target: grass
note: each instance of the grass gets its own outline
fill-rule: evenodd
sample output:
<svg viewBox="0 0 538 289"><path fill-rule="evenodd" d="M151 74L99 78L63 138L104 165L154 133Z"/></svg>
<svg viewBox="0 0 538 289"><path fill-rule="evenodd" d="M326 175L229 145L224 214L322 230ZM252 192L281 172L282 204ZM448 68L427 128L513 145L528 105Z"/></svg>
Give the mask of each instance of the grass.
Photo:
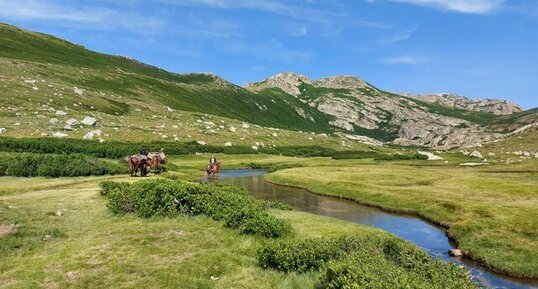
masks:
<svg viewBox="0 0 538 289"><path fill-rule="evenodd" d="M517 276L538 278L538 223L536 223L538 202L538 162L532 160L519 164L492 166L488 168L460 168L451 164L423 165L416 161L398 162L388 163L382 166L368 161L342 164L334 161L326 161L324 166L313 166L276 171L266 177L273 182L303 187L313 192L347 197L365 203L396 211L417 214L447 227L449 235L457 240L461 249L493 270Z"/></svg>
<svg viewBox="0 0 538 289"><path fill-rule="evenodd" d="M260 268L256 256L256 250L268 240L262 237L240 235L234 230L224 228L220 223L203 216L189 217L142 219L132 215L120 217L113 216L106 208L106 200L99 195L98 183L103 177L67 178L53 180L36 178L30 183L27 178L0 178L1 187L13 187L24 186L25 190L5 191L0 197L0 213L2 224L17 223L19 227L17 232L3 237L0 246L0 288L39 288L43 287L78 288L100 287L129 288L149 287L154 288L283 288L316 288L320 273L286 274ZM356 235L392 238L381 231L323 217L291 211L273 211L273 215L291 222L294 234L285 238L291 240L301 238L315 238L325 236ZM117 180L133 180L119 176L106 178ZM211 276L220 278L212 281Z"/></svg>

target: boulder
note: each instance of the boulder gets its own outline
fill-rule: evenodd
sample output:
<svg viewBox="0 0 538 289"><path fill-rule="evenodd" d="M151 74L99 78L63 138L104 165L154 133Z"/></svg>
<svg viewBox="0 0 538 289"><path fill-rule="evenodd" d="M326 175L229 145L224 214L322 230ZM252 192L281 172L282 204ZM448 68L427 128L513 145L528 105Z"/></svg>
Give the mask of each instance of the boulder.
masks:
<svg viewBox="0 0 538 289"><path fill-rule="evenodd" d="M258 150L260 148L257 146L252 146L251 148L254 150Z"/></svg>
<svg viewBox="0 0 538 289"><path fill-rule="evenodd" d="M67 120L66 123L67 125L71 125L70 126L79 124L78 120L74 119L75 118L71 118Z"/></svg>
<svg viewBox="0 0 538 289"><path fill-rule="evenodd" d="M431 152L417 151L418 154L427 156L428 158L428 160L443 160L443 158L432 153Z"/></svg>
<svg viewBox="0 0 538 289"><path fill-rule="evenodd" d="M229 128L230 132L236 132L236 128L232 126Z"/></svg>
<svg viewBox="0 0 538 289"><path fill-rule="evenodd" d="M204 141L197 141L197 144L202 145L206 145L206 142Z"/></svg>
<svg viewBox="0 0 538 289"><path fill-rule="evenodd" d="M523 152L523 156L529 157L531 154L529 152L525 151Z"/></svg>
<svg viewBox="0 0 538 289"><path fill-rule="evenodd" d="M226 147L231 147L232 145L232 143L231 142L227 142L223 145Z"/></svg>
<svg viewBox="0 0 538 289"><path fill-rule="evenodd" d="M92 130L83 136L83 139L88 140L93 140L95 136L96 137L100 137L102 133L102 131L100 130Z"/></svg>
<svg viewBox="0 0 538 289"><path fill-rule="evenodd" d="M57 115L59 115L64 116L68 114L64 111L58 110L54 113Z"/></svg>
<svg viewBox="0 0 538 289"><path fill-rule="evenodd" d="M480 158L481 159L483 158L482 154L478 151L477 152L476 150L472 152L469 156L476 158Z"/></svg>
<svg viewBox="0 0 538 289"><path fill-rule="evenodd" d="M452 249L448 251L449 255L455 257L459 257L463 255L462 251L459 249Z"/></svg>
<svg viewBox="0 0 538 289"><path fill-rule="evenodd" d="M83 124L88 126L92 126L96 124L97 120L96 119L92 117L87 116L80 122Z"/></svg>
<svg viewBox="0 0 538 289"><path fill-rule="evenodd" d="M534 158L537 159L538 159L538 152L534 153Z"/></svg>
<svg viewBox="0 0 538 289"><path fill-rule="evenodd" d="M67 131L72 131L73 129L71 125L67 124L62 128Z"/></svg>
<svg viewBox="0 0 538 289"><path fill-rule="evenodd" d="M85 91L84 90L77 87L74 87L74 93L80 96L83 96Z"/></svg>
<svg viewBox="0 0 538 289"><path fill-rule="evenodd" d="M56 132L52 134L53 137L62 138L66 137L69 135L61 132Z"/></svg>

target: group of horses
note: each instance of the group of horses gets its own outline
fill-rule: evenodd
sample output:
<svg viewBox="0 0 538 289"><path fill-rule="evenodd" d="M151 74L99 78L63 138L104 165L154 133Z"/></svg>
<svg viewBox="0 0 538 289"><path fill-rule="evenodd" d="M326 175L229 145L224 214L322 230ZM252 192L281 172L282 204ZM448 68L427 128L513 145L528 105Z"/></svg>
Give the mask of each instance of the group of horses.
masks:
<svg viewBox="0 0 538 289"><path fill-rule="evenodd" d="M131 176L136 176L139 170L143 176L145 170L147 172L153 170L153 173L160 174L162 169L162 165L166 163L166 158L163 153L151 153L147 156L145 164L144 164L142 156L138 155L133 155L125 158L129 166Z"/></svg>
<svg viewBox="0 0 538 289"><path fill-rule="evenodd" d="M143 175L144 171L148 172L152 170L155 174L160 174L162 170L162 165L166 163L166 156L161 151L156 153L149 153L147 157L146 163L144 164L140 155L133 155L125 158L129 166L130 170L130 176L137 176L137 174L140 170L141 177ZM221 169L221 162L216 162L218 163L208 165L205 171L207 179L212 178L218 178L218 175Z"/></svg>

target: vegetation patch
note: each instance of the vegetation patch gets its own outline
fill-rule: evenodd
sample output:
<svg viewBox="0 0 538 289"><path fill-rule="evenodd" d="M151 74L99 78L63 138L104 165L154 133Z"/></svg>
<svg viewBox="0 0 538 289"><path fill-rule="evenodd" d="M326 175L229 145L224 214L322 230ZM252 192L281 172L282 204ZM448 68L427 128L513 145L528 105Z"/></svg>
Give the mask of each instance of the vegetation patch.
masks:
<svg viewBox="0 0 538 289"><path fill-rule="evenodd" d="M321 288L478 288L465 269L459 268L455 265L431 258L428 254L414 246L394 238L383 238L370 236L361 238L346 236L335 238L323 238L276 242L265 246L258 253L258 260L261 267L274 269L279 271L304 273L308 271L321 270Z"/></svg>
<svg viewBox="0 0 538 289"><path fill-rule="evenodd" d="M166 179L152 179L133 183L106 181L101 183L101 194L109 200L107 205L112 212L118 214L133 213L144 218L155 216L164 216L173 217L181 214L196 215L206 215L216 220L224 222L225 226L238 229L242 234L255 234L273 238L279 237L291 230L288 223L269 214L266 210L272 208L289 209L288 206L273 202L259 201L248 196L248 191L238 187L226 185L212 185L194 184Z"/></svg>
<svg viewBox="0 0 538 289"><path fill-rule="evenodd" d="M1 154L0 161L0 176L33 177L41 176L42 177L52 177L56 178L61 177L92 176L122 174L127 173L128 169L126 165L120 165L118 162L102 160L82 154L41 154L24 153L20 154Z"/></svg>
<svg viewBox="0 0 538 289"><path fill-rule="evenodd" d="M397 160L428 160L428 156L416 153L414 154L378 154L378 155L374 157L374 160L384 161Z"/></svg>

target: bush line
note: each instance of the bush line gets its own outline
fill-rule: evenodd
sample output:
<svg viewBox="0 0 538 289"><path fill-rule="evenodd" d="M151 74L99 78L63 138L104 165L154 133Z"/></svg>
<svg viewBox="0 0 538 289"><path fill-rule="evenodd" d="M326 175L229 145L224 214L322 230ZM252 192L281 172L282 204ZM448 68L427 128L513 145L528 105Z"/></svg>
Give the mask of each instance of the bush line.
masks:
<svg viewBox="0 0 538 289"><path fill-rule="evenodd" d="M274 269L285 272L295 272L299 273L316 270L321 270L320 288L435 288L473 289L478 288L471 278L468 271L453 264L434 259L426 253L415 246L393 237L368 236L359 238L355 237L344 236L336 238L324 238L275 242L267 245L258 251L258 260L261 267Z"/></svg>
<svg viewBox="0 0 538 289"><path fill-rule="evenodd" d="M101 160L87 155L79 154L64 154L60 155L54 154L40 154L23 153L14 155L4 154L0 155L0 176L31 177L66 177L89 176L124 174L128 173L128 166L112 161Z"/></svg>
<svg viewBox="0 0 538 289"><path fill-rule="evenodd" d="M106 181L101 182L101 194L108 199L108 208L115 214L133 213L144 218L155 216L164 216L173 217L181 214L196 215L206 215L218 221L223 221L225 226L238 229L242 234L255 234L273 238L280 237L289 231L290 227L288 223L269 214L266 210L271 208L290 209L289 206L275 202L259 201L250 197L245 189L238 187L225 185L192 184L184 182L166 179L151 179L133 183Z"/></svg>

